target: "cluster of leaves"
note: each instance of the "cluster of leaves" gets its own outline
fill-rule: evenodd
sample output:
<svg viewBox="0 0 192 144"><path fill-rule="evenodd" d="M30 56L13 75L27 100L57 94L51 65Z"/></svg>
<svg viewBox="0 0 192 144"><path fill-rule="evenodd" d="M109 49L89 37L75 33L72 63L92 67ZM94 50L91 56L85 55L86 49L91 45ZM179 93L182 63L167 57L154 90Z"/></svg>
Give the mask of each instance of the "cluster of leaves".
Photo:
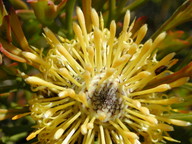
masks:
<svg viewBox="0 0 192 144"><path fill-rule="evenodd" d="M190 36L192 23L188 22L192 20L192 0L186 0L177 1L149 0L79 0L29 0L25 1L21 0L0 0L0 42L9 45L12 43L20 48L22 48L24 44L34 46L40 48L48 48L48 47L42 34L42 28L47 27L57 34L69 39L73 38L72 22L76 20L74 12L76 6L80 6L83 10L88 31L91 31L90 12L92 7L102 14L107 28L112 20L118 21L118 28L121 29L124 13L129 9L135 17L142 16L136 20L136 24L133 30L147 22L149 25L149 32L148 37L154 38L163 31L168 31L168 35L159 47L159 59L171 52L177 52L180 63L173 70L178 70L185 66L184 71L180 71L180 73L187 72L188 76L192 76L192 63L188 64L192 59L192 36ZM0 120L2 120L0 126L0 143L12 143L17 142L21 143L31 129L33 122L29 117L13 122L7 119L12 117L17 114L28 111L27 105L27 101L31 96L32 94L28 85L27 86L21 77L20 79L20 71L24 71L29 75L38 71L24 64L17 63L9 59L10 58L15 59L8 53L7 53L0 48L2 53L0 53ZM170 94L175 95L179 95L188 101L187 103L174 106L178 109L179 107L183 114L179 115L179 119L191 121L192 117L191 111L192 109L191 101L192 93L192 85L189 83L182 87L174 90ZM173 135L180 133L181 130L187 132L187 138L185 137L178 138L183 144L192 143L192 129L188 128L184 129L180 128L177 128ZM24 122L26 126L22 126Z"/></svg>

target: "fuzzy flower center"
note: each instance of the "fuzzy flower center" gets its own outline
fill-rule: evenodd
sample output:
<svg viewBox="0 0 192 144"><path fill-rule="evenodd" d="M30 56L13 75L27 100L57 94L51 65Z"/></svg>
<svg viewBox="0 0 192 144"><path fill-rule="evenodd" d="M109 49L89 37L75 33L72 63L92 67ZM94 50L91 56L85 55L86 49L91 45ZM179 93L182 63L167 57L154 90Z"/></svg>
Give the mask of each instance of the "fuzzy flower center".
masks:
<svg viewBox="0 0 192 144"><path fill-rule="evenodd" d="M87 101L88 99L88 103L90 106L88 110L87 108L87 112L92 113L93 113L93 117L94 116L101 121L105 122L110 120L114 120L115 118L119 118L121 115L122 111L124 107L123 100L121 97L125 92L123 91L122 87L119 86L120 81L118 78L112 79L114 78L108 79L102 82L102 78L104 78L100 75L98 75L94 77L90 84L90 88L86 93Z"/></svg>

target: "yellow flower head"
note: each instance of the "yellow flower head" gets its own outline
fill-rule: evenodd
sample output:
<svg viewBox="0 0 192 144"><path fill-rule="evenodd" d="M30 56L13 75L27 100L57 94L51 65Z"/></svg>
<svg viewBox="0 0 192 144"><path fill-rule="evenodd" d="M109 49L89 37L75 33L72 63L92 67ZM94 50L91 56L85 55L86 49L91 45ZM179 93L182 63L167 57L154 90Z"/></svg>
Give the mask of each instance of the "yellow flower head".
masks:
<svg viewBox="0 0 192 144"><path fill-rule="evenodd" d="M80 8L77 8L77 15L79 24L73 23L73 29L75 34L75 38L71 40L65 39L61 37L57 37L47 28L44 29L45 37L50 45L50 49L45 56L39 51L34 48L29 51L22 52L23 57L27 60L28 63L39 69L41 73L37 76L27 76L26 82L32 85L32 90L37 93L29 103L32 117L36 122L36 130L27 137L28 141L38 135L38 140L40 143L53 144L67 144L72 143L87 144L97 142L101 144L138 144L143 143L147 144L159 142L164 142L165 140L176 141L169 136L167 132L174 130L171 125L186 126L190 125L190 123L170 118L171 112L173 111L170 105L182 101L182 99L175 97L170 97L162 93L163 92L183 84L188 80L188 77L183 77L166 83L162 82L163 78L171 73L168 69L178 61L174 59L174 53L169 54L159 61L156 60L156 49L158 45L165 37L167 33L161 33L154 41L150 39L143 44L142 41L147 31L147 25L142 25L136 32L132 32L135 21L130 24L130 11L126 12L124 19L122 31L117 38L116 34L116 22L112 21L109 29L104 28L103 19L93 8L91 12L92 30L89 34L86 29L84 16Z"/></svg>

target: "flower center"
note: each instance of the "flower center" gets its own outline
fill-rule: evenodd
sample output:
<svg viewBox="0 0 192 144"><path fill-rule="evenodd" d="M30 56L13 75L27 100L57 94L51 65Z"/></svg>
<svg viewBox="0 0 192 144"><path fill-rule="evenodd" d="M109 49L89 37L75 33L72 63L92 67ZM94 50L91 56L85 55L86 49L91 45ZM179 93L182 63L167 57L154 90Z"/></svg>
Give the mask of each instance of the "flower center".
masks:
<svg viewBox="0 0 192 144"><path fill-rule="evenodd" d="M88 110L90 114L94 116L101 121L104 122L115 119L120 117L123 109L124 109L125 106L124 105L123 100L121 96L125 94L125 93L123 90L122 86L119 85L120 81L120 79L116 78L111 78L104 81L102 81L102 76L99 75L94 77L90 84L90 87L86 94L88 101L88 105L89 103L90 107Z"/></svg>

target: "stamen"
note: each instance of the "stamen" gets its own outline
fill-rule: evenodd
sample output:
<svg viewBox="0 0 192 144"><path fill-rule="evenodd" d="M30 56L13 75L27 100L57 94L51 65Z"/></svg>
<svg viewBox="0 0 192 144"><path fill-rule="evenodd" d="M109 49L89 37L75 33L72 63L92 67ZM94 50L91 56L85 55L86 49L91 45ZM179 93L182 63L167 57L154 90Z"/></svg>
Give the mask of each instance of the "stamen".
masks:
<svg viewBox="0 0 192 144"><path fill-rule="evenodd" d="M85 70L91 73L94 73L94 67L91 66L93 65L86 64L85 66Z"/></svg>
<svg viewBox="0 0 192 144"><path fill-rule="evenodd" d="M12 120L15 120L20 119L20 118L28 115L32 113L30 112L26 113L24 113L16 115L13 117L12 116Z"/></svg>
<svg viewBox="0 0 192 144"><path fill-rule="evenodd" d="M166 56L161 60L154 66L148 69L148 71L152 73L154 75L155 74L155 70L161 66L164 65L168 65L171 60L175 55L175 53L171 53ZM148 83L153 79L152 75L151 77L143 79L144 80L141 80L139 87L139 89L141 89Z"/></svg>
<svg viewBox="0 0 192 144"><path fill-rule="evenodd" d="M85 62L84 57L82 58L78 49L73 48L72 50L75 55L82 65L83 66L85 66Z"/></svg>
<svg viewBox="0 0 192 144"><path fill-rule="evenodd" d="M31 133L26 139L28 141L36 137L36 135L37 135L44 129L46 128L44 127L36 131Z"/></svg>
<svg viewBox="0 0 192 144"><path fill-rule="evenodd" d="M97 27L94 31L94 37L95 51L95 63L97 67L98 72L101 68L102 64L102 60L101 47L102 36L101 32Z"/></svg>
<svg viewBox="0 0 192 144"><path fill-rule="evenodd" d="M160 129L164 131L173 131L175 129L171 126L163 123L161 123L157 125L156 124L155 128Z"/></svg>
<svg viewBox="0 0 192 144"><path fill-rule="evenodd" d="M89 116L88 115L84 122L81 126L81 132L83 135L87 134L87 124L89 120Z"/></svg>
<svg viewBox="0 0 192 144"><path fill-rule="evenodd" d="M63 91L58 94L58 95L60 98L64 98L68 96L71 96L69 97L74 98L75 97L75 93L73 89L67 89Z"/></svg>
<svg viewBox="0 0 192 144"><path fill-rule="evenodd" d="M22 55L27 59L29 59L35 62L43 65L48 66L48 64L42 59L38 56L30 52L22 52Z"/></svg>
<svg viewBox="0 0 192 144"><path fill-rule="evenodd" d="M127 32L127 30L129 25L130 19L130 13L128 10L125 15L124 20L123 29L121 34L118 39L118 43L117 47L116 52L113 59L113 63L119 59L124 48L125 47L124 44L126 41L131 35L131 33Z"/></svg>
<svg viewBox="0 0 192 144"><path fill-rule="evenodd" d="M131 104L135 106L133 107L140 108L141 107L141 103L137 100L133 100L133 99L126 96L123 96L123 97L127 102L128 100L128 104Z"/></svg>
<svg viewBox="0 0 192 144"><path fill-rule="evenodd" d="M168 64L175 55L175 53L171 53L169 54L162 59L153 67L152 67L150 71L152 70L153 71L159 67L163 65L168 65Z"/></svg>
<svg viewBox="0 0 192 144"><path fill-rule="evenodd" d="M132 127L134 129L142 129L141 125L139 125L139 121L137 124L137 120L135 122L135 118L136 119L138 118L133 117L129 115L129 118L128 115L125 116L130 119L125 119L124 122L128 124L128 126L129 124L131 128ZM134 122L130 120L133 119L134 121ZM142 122L141 118L140 121ZM143 124L145 124L144 122ZM133 118L130 118L131 117ZM140 119L138 119L138 120L139 120ZM147 123L148 123L148 122L147 121Z"/></svg>
<svg viewBox="0 0 192 144"><path fill-rule="evenodd" d="M62 45L56 37L48 28L44 28L44 31L47 37L51 39L53 44L54 44L54 45L58 50L68 61L71 65L72 68L79 74L80 74L79 69L82 71L84 70L76 61L70 54L67 49L63 46Z"/></svg>
<svg viewBox="0 0 192 144"><path fill-rule="evenodd" d="M124 131L124 132L129 139L139 139L139 137L137 136L138 135L132 132Z"/></svg>
<svg viewBox="0 0 192 144"><path fill-rule="evenodd" d="M90 47L87 48L89 56L90 64L94 69L95 66L94 61L94 57L95 55L93 47L88 46ZM91 75L94 75L94 70L93 72L92 70L93 74Z"/></svg>
<svg viewBox="0 0 192 144"><path fill-rule="evenodd" d="M127 131L131 131L127 128L128 127L124 125L122 121L118 118L116 119L118 123L123 129L123 130Z"/></svg>
<svg viewBox="0 0 192 144"><path fill-rule="evenodd" d="M55 138L59 139L67 128L81 115L81 112L78 112L78 113L73 116L74 117L69 118L69 120L61 125L60 127L59 125L59 128L54 135L54 139Z"/></svg>
<svg viewBox="0 0 192 144"><path fill-rule="evenodd" d="M129 123L127 124L132 124L129 126L134 126L138 128L141 128L142 127L141 123L142 124L149 126L154 126L152 127L156 126L156 124L154 125L155 124L148 121L144 120L146 119L141 119L141 118L126 114L125 116L129 119L134 121L130 121L126 120L125 122Z"/></svg>
<svg viewBox="0 0 192 144"><path fill-rule="evenodd" d="M135 43L138 44L142 41L145 36L147 32L147 28L148 29L146 24L142 26L137 33L137 37Z"/></svg>
<svg viewBox="0 0 192 144"><path fill-rule="evenodd" d="M82 92L81 92L77 95L76 96L83 105L84 103L84 106L89 107L86 96L86 94Z"/></svg>
<svg viewBox="0 0 192 144"><path fill-rule="evenodd" d="M92 9L91 12L91 17L92 23L94 27L95 28L99 28L99 17L95 9Z"/></svg>
<svg viewBox="0 0 192 144"><path fill-rule="evenodd" d="M132 77L129 79L128 79L120 84L121 85L125 85L123 84L134 82L147 77L150 75L151 75L151 73L147 71L144 71L140 72L136 75Z"/></svg>
<svg viewBox="0 0 192 144"><path fill-rule="evenodd" d="M132 57L136 52L137 50L137 46L134 42L130 47L128 51L128 55L129 53Z"/></svg>
<svg viewBox="0 0 192 144"><path fill-rule="evenodd" d="M69 87L72 85L64 80L60 75L54 70L53 69L50 69L50 72L52 74L52 76L55 76L61 83L58 82L55 82L55 84L58 84L58 85L65 85ZM63 83L61 84L61 83ZM58 70L57 70L58 71Z"/></svg>
<svg viewBox="0 0 192 144"><path fill-rule="evenodd" d="M98 83L98 85L102 84L103 82L104 81L109 78L113 73L114 75L115 69L114 68L111 68L107 69L105 74L102 78Z"/></svg>
<svg viewBox="0 0 192 144"><path fill-rule="evenodd" d="M154 100L146 99L138 99L138 101L145 103L162 104L160 105L169 105L182 102L184 100L182 98L178 97L173 97L169 99L158 99Z"/></svg>
<svg viewBox="0 0 192 144"><path fill-rule="evenodd" d="M116 143L120 143L121 142L122 143L122 141L120 141L120 140L118 136L114 131L113 129L111 132L111 134Z"/></svg>
<svg viewBox="0 0 192 144"><path fill-rule="evenodd" d="M71 137L72 137L79 126L82 120L80 119L74 127L72 127L72 131L71 129L70 133L67 134L67 136L62 143L63 144L70 144L68 143L72 140Z"/></svg>
<svg viewBox="0 0 192 144"><path fill-rule="evenodd" d="M88 144L88 142L93 142L94 141L95 131L93 129L91 135L89 139L87 139L87 143L85 144ZM89 130L90 132L92 131L90 130Z"/></svg>
<svg viewBox="0 0 192 144"><path fill-rule="evenodd" d="M146 107L142 107L138 109L141 110L139 111L145 115L150 115L150 112L148 108Z"/></svg>
<svg viewBox="0 0 192 144"><path fill-rule="evenodd" d="M127 112L134 115L147 121L153 124L157 124L158 122L156 118L151 116L146 115L148 116L144 115L143 115L137 112L132 110L126 109Z"/></svg>
<svg viewBox="0 0 192 144"><path fill-rule="evenodd" d="M156 48L157 48L157 47L162 40L164 40L165 36L166 36L166 32L163 32L157 36L153 43L153 47Z"/></svg>
<svg viewBox="0 0 192 144"><path fill-rule="evenodd" d="M123 132L125 132L119 125L112 121L109 121L109 122L112 126L116 128L117 131L121 134L125 136L125 133ZM119 139L117 135L114 133L115 135L114 136L118 139ZM126 135L125 141L127 141L129 143L128 139L126 139L127 137Z"/></svg>
<svg viewBox="0 0 192 144"><path fill-rule="evenodd" d="M190 126L191 124L192 123L180 120L172 119L164 117L156 116L157 119L163 121L168 122L166 123L170 123L177 126Z"/></svg>
<svg viewBox="0 0 192 144"><path fill-rule="evenodd" d="M24 80L28 83L32 84L33 85L37 85L44 86L48 87L52 89L54 88L60 90L67 90L63 87L61 87L53 84L42 79L35 76L31 76L27 78Z"/></svg>
<svg viewBox="0 0 192 144"><path fill-rule="evenodd" d="M169 141L176 142L177 143L181 143L181 141L176 140L170 137L164 136L163 138Z"/></svg>
<svg viewBox="0 0 192 144"><path fill-rule="evenodd" d="M100 16L100 28L103 32L104 28L104 20L102 14Z"/></svg>
<svg viewBox="0 0 192 144"><path fill-rule="evenodd" d="M190 78L188 77L184 77L182 78L181 78L169 84L171 87L171 88L178 87L186 83Z"/></svg>
<svg viewBox="0 0 192 144"><path fill-rule="evenodd" d="M61 98L59 97L52 97L48 98L41 98L37 100L42 103L46 102L57 101L59 100L60 102ZM67 100L66 98L65 100Z"/></svg>
<svg viewBox="0 0 192 144"><path fill-rule="evenodd" d="M129 63L124 70L124 73L123 78L129 79L138 69L139 66L140 68L140 65L144 64L146 57L148 57L148 51L151 49L152 45L152 40L148 40L143 46L141 49L141 51L137 57L138 58L134 59L131 63L130 61L130 65ZM136 44L135 46L137 46Z"/></svg>
<svg viewBox="0 0 192 144"><path fill-rule="evenodd" d="M76 102L74 101L70 102L68 102L68 103L57 106L52 108L48 111L46 112L48 112L47 115L48 113L50 117L55 113L60 110L64 109L68 107L76 104Z"/></svg>
<svg viewBox="0 0 192 144"><path fill-rule="evenodd" d="M94 127L94 122L96 118L97 117L93 117L89 123L87 125L88 130L89 129L93 129Z"/></svg>
<svg viewBox="0 0 192 144"><path fill-rule="evenodd" d="M150 114L149 109L145 107L141 107L141 106L140 104L138 108L138 106L131 103L126 102L126 105L134 108L138 110L145 115L149 115Z"/></svg>
<svg viewBox="0 0 192 144"><path fill-rule="evenodd" d="M126 64L129 59L130 59L131 55L127 54L123 55L123 56L119 58L115 61L114 62L112 66L112 68L118 68L116 67L123 65L121 64Z"/></svg>
<svg viewBox="0 0 192 144"><path fill-rule="evenodd" d="M107 144L112 144L112 142L111 137L107 128L103 131L105 131L105 134L106 138L105 136Z"/></svg>
<svg viewBox="0 0 192 144"><path fill-rule="evenodd" d="M109 121L111 125L112 124L119 132L120 133L121 133L127 137L127 138L132 139L139 139L139 138L136 134L132 132L126 131L120 128L119 125L118 125L115 123L111 121Z"/></svg>
<svg viewBox="0 0 192 144"><path fill-rule="evenodd" d="M79 87L83 86L72 77L74 76L71 76L71 75L67 69L65 68L60 68L59 71L61 75L65 78L66 78L72 82Z"/></svg>
<svg viewBox="0 0 192 144"><path fill-rule="evenodd" d="M87 135L84 136L83 143L81 144L89 144L87 143L91 144L91 143L93 140L92 134L94 134L94 130L93 132L92 129L88 131Z"/></svg>
<svg viewBox="0 0 192 144"><path fill-rule="evenodd" d="M180 120L172 119L170 119L167 121L175 125L180 126L190 126L191 124L192 123Z"/></svg>
<svg viewBox="0 0 192 144"><path fill-rule="evenodd" d="M85 80L87 90L88 88L89 90L89 86L91 79L90 72L89 71L85 71L83 75L84 80Z"/></svg>
<svg viewBox="0 0 192 144"><path fill-rule="evenodd" d="M129 27L130 19L130 12L131 11L127 10L125 15L124 18L123 27L123 31L127 31L128 27Z"/></svg>
<svg viewBox="0 0 192 144"><path fill-rule="evenodd" d="M78 21L80 25L85 39L86 45L88 45L88 38L86 37L88 37L86 28L84 15L82 11L78 6L76 10Z"/></svg>
<svg viewBox="0 0 192 144"><path fill-rule="evenodd" d="M70 140L69 143L75 143L79 137L79 136L81 133L80 129L76 129L78 130L75 132L76 133L72 135Z"/></svg>
<svg viewBox="0 0 192 144"><path fill-rule="evenodd" d="M109 69L109 65L110 66L112 62L111 63L112 59L113 45L115 39L116 29L116 25L115 21L112 21L110 25L110 37L108 43L109 48L107 49L109 50L107 58L107 66Z"/></svg>
<svg viewBox="0 0 192 144"><path fill-rule="evenodd" d="M171 88L169 84L163 84L161 85L160 85L154 88L149 89L136 92L133 92L129 94L129 96L144 95L145 94L159 92L163 92L169 90Z"/></svg>
<svg viewBox="0 0 192 144"><path fill-rule="evenodd" d="M62 128L61 128L57 130L54 135L54 139L58 140L63 134L64 133L64 129Z"/></svg>
<svg viewBox="0 0 192 144"><path fill-rule="evenodd" d="M101 138L101 144L105 144L106 143L105 140L104 130L102 125L99 126Z"/></svg>
<svg viewBox="0 0 192 144"><path fill-rule="evenodd" d="M87 62L89 62L88 53L86 48L86 44L83 37L81 29L78 24L74 23L73 24L73 29L76 35L80 42L84 55L84 57L83 57L85 62L89 63Z"/></svg>

